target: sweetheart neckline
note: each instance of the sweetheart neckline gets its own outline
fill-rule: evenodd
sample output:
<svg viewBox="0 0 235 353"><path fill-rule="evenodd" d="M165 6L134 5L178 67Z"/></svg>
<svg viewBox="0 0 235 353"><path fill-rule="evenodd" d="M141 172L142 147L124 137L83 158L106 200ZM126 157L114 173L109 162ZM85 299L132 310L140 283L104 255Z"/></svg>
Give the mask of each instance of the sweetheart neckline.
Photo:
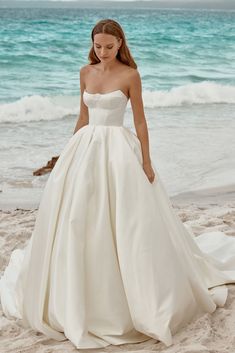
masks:
<svg viewBox="0 0 235 353"><path fill-rule="evenodd" d="M129 98L125 95L127 94L124 94L122 90L118 89L110 92L102 93L90 93L85 90L83 91L86 93L90 95L105 95L110 94L115 92L119 92L118 91L122 93L122 94L127 100L127 102Z"/></svg>

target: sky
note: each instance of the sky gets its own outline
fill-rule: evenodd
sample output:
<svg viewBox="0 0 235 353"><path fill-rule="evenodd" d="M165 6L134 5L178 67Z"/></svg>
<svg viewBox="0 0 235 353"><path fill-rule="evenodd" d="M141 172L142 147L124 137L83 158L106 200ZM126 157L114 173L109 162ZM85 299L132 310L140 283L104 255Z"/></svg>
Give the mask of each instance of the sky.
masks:
<svg viewBox="0 0 235 353"><path fill-rule="evenodd" d="M125 8L133 8L133 2L135 2L135 7L163 8L173 8L212 9L216 9L235 10L235 0L58 0L17 0L0 0L0 8L7 7L54 7L73 7L71 8L82 7L83 8L88 7L90 8L94 6L97 7L97 6L102 7L102 4L106 3L108 8L115 7L120 3L124 4Z"/></svg>
<svg viewBox="0 0 235 353"><path fill-rule="evenodd" d="M182 1L176 0L171 0L171 2L187 2L205 2L204 0L186 0ZM48 1L59 1L78 2L82 2L85 0L45 0ZM224 0L210 0L206 2L210 2L229 2L229 0L228 1ZM140 0L143 1L149 1L162 2L164 1L158 0ZM29 1L36 1L41 2L44 0L26 0ZM118 0L121 1L137 1L135 0ZM95 0L86 0L86 2L93 1ZM21 0L13 0L16 1L23 1ZM112 1L110 0L105 0L108 1ZM98 1L100 0L96 0Z"/></svg>

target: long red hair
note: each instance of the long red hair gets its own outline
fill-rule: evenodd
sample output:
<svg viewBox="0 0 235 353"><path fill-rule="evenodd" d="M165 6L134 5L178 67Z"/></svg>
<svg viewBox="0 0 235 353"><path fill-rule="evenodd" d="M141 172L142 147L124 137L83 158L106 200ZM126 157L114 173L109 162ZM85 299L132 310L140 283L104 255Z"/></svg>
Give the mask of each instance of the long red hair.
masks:
<svg viewBox="0 0 235 353"><path fill-rule="evenodd" d="M92 43L93 43L89 53L88 58L90 62L90 65L96 64L100 62L99 58L96 56L94 48L94 38L95 34L102 33L104 33L112 35L116 37L117 39L120 38L122 39L122 43L118 51L116 58L121 62L135 69L137 69L137 65L134 60L127 45L124 32L121 27L119 23L114 20L110 19L104 19L102 20L101 20L96 24L92 30L91 35Z"/></svg>

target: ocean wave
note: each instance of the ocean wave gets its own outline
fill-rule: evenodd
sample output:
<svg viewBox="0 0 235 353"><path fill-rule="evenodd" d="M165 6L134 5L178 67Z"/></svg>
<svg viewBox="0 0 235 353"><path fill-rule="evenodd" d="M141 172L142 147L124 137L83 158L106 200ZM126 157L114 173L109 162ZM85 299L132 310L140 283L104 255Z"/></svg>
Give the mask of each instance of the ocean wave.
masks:
<svg viewBox="0 0 235 353"><path fill-rule="evenodd" d="M37 95L31 96L26 96L14 102L9 103L0 105L0 122L18 122L29 121L52 120L58 120L70 115L78 114L79 108L79 102L78 97L70 96L61 96L49 97Z"/></svg>
<svg viewBox="0 0 235 353"><path fill-rule="evenodd" d="M216 103L231 104L235 103L235 86L227 85L223 85L207 81L205 81L198 83L191 83L186 85L175 87L171 89L166 91L161 90L148 92L143 92L143 96L145 107L151 108L160 107L164 107L185 106L195 104L212 104Z"/></svg>
<svg viewBox="0 0 235 353"><path fill-rule="evenodd" d="M151 91L143 90L143 99L145 108L171 107L178 106L185 106L195 104L212 104L216 103L231 104L235 103L235 86L223 85L207 81L199 83L193 83L173 88L169 90L161 90ZM26 96L14 102L2 104L0 104L0 122L19 122L28 121L51 120L56 120L64 118L67 116L78 115L79 111L80 100L79 96L57 96L51 97L36 95L31 96Z"/></svg>

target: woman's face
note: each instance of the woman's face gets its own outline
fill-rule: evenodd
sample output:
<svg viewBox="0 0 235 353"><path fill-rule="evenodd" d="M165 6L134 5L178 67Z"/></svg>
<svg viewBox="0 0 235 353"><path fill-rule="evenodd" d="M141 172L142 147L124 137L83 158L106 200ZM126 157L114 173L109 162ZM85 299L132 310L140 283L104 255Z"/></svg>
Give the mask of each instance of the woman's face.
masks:
<svg viewBox="0 0 235 353"><path fill-rule="evenodd" d="M118 50L121 44L121 39L118 40L115 36L108 34L104 33L94 34L94 50L97 56L100 60L102 62L107 62L112 60L116 57L117 53Z"/></svg>

